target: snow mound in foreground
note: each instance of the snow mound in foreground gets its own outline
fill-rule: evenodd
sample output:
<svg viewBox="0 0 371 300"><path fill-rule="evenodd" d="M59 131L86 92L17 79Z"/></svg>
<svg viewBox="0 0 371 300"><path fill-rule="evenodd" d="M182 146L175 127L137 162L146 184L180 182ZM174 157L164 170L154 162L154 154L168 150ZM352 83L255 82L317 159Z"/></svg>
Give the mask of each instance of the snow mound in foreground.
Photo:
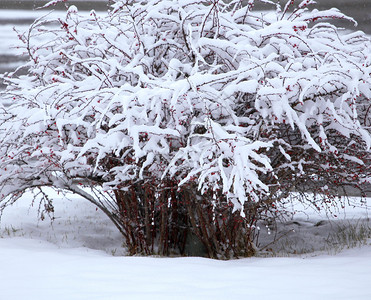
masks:
<svg viewBox="0 0 371 300"><path fill-rule="evenodd" d="M228 261L217 261L198 257L180 258L129 257L116 255L124 254L121 245L121 237L105 216L86 201L76 198L69 200L55 196L55 221L37 221L37 207L30 208L30 198L26 197L5 211L2 220L0 234L0 279L1 299L146 299L150 297L154 299L245 299L249 297L256 299L340 299L370 299L371 293L369 286L371 279L371 248L370 244L343 251L333 256L330 251L314 252L307 251L305 256L239 259ZM323 216L305 209L306 214L298 215L286 224L279 224L278 230L291 230L293 226L296 231L280 239L281 245L293 253L299 253L301 245L307 249L321 250L315 243L323 243L323 238L329 237L329 229L337 227ZM354 225L357 220L367 221L367 210L359 208L354 210L343 211L346 217L342 216L342 222L349 222ZM262 239L261 246L271 238L275 231L266 227L261 229ZM279 251L279 246L269 245L272 250Z"/></svg>

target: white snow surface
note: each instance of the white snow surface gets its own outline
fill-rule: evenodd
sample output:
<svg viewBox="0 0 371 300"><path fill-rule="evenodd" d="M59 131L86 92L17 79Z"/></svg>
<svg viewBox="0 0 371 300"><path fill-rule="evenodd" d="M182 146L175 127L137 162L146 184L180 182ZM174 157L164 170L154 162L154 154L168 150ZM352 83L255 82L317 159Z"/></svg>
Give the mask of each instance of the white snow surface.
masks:
<svg viewBox="0 0 371 300"><path fill-rule="evenodd" d="M87 201L74 197L68 199L54 193L55 219L51 225L51 220L37 221L37 205L30 207L31 195L27 194L13 206L5 210L1 223L0 236L0 299L49 299L149 299L261 299L337 299L371 299L371 245L344 250L334 255L329 252L316 252L288 257L258 257L225 261L220 261L196 257L176 258L148 257L129 257L123 255L120 235L105 216ZM306 214L297 217L296 222L314 222L326 218L306 208ZM353 220L365 217L366 212L363 207L352 210L349 206L347 217ZM317 233L301 230L309 241ZM303 228L311 228L308 224L301 223Z"/></svg>

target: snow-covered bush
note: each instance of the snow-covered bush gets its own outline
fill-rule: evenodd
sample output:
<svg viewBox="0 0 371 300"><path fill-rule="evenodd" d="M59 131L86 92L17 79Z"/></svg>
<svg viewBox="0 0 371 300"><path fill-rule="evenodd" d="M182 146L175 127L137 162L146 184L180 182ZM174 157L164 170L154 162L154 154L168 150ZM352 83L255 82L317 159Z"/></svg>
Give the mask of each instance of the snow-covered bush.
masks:
<svg viewBox="0 0 371 300"><path fill-rule="evenodd" d="M315 1L306 0L297 5L290 0L283 8L269 0L261 1L273 5L271 12L253 11L254 1L222 1L166 0L132 1L115 1L107 15L101 18L92 11L90 16L79 15L75 6L70 6L64 19L50 20L46 17L37 20L21 38L30 57L26 75L11 74L4 77L9 86L2 96L0 135L0 191L3 207L15 201L25 190L49 186L79 194L95 204L107 214L122 233L130 253L184 253L188 236L196 236L203 244L209 257L228 257L254 254L253 233L255 224L265 212L275 210L275 205L293 191L311 192L322 195L324 205L332 205L340 187L348 185L359 187L370 182L371 70L371 41L361 32L344 33L326 20L350 19L335 9L324 11L310 10L306 7ZM51 210L50 201L44 197L46 210Z"/></svg>

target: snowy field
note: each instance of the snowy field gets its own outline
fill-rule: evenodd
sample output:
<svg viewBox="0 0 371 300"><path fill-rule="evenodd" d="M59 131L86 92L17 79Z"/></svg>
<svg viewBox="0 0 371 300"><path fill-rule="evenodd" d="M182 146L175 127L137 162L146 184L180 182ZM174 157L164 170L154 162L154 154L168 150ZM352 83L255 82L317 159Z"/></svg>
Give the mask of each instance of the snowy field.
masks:
<svg viewBox="0 0 371 300"><path fill-rule="evenodd" d="M103 214L85 200L73 197L69 200L54 193L55 219L53 223L47 218L43 221L37 221L37 203L30 207L32 195L26 195L12 207L6 210L1 220L0 239L0 299L54 299L248 299L252 297L256 299L371 299L371 239L357 243L355 248L347 249L352 242L332 243L343 222L351 227L357 224L370 225L365 207L347 208L338 213L336 220L332 220L307 208L281 227L278 234L293 229L289 226L296 226L297 230L288 237L280 238L281 246L269 245L277 253L268 257L258 257L226 261L217 261L204 258L190 257L184 258L130 257L124 256L120 235ZM278 249L285 244L288 252L299 251L302 255L286 253ZM261 228L262 236L268 232L268 228ZM271 235L275 234L272 228Z"/></svg>

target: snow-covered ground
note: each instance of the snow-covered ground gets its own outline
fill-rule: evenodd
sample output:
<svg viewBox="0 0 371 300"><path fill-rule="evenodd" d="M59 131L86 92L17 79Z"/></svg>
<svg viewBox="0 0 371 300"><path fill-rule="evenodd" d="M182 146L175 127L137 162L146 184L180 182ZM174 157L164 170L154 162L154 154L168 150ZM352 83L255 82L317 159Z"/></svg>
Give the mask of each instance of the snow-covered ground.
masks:
<svg viewBox="0 0 371 300"><path fill-rule="evenodd" d="M305 254L283 257L284 251L276 252L280 257L259 257L226 261L217 261L199 257L176 258L144 257L126 257L121 246L122 241L120 235L105 216L87 201L74 197L69 200L57 194L52 194L55 207L55 219L52 224L47 218L43 221L37 221L37 203L30 207L32 195L28 194L13 206L5 210L1 223L0 236L0 299L54 299L224 299L312 299L371 299L371 249L370 240L359 243L357 247L340 251L343 247L347 248L346 243L341 246L333 244L337 251L333 251L329 248L321 248L332 234L334 238L338 232L340 221L331 222L323 215L318 214L307 208L279 228L283 231L295 226L298 230L290 237L296 244L290 244L286 236L280 239L282 246L270 245L272 249L286 245L289 251L304 249L308 250ZM370 226L365 208L352 209L348 207L336 217L351 226L357 223ZM262 228L262 235L267 236L268 229ZM275 234L272 228L271 235Z"/></svg>

